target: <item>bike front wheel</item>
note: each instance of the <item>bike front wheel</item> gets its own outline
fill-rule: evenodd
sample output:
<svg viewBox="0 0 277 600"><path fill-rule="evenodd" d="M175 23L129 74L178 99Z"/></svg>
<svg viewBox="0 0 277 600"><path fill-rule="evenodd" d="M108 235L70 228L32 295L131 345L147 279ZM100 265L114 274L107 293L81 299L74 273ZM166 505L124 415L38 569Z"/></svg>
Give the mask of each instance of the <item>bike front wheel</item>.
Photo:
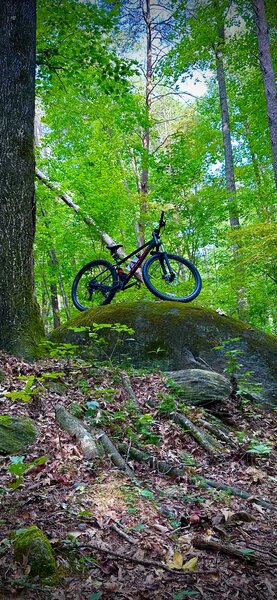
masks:
<svg viewBox="0 0 277 600"><path fill-rule="evenodd" d="M143 266L143 278L146 285L151 292L160 299L181 302L189 302L197 297L201 290L202 284L200 274L194 265L187 260L177 255L161 253L157 253L147 260Z"/></svg>
<svg viewBox="0 0 277 600"><path fill-rule="evenodd" d="M100 259L92 261L87 264L77 273L72 286L72 299L75 306L79 311L84 311L95 306L109 304L116 293L116 288L118 281L117 273L116 270L112 264L105 260Z"/></svg>

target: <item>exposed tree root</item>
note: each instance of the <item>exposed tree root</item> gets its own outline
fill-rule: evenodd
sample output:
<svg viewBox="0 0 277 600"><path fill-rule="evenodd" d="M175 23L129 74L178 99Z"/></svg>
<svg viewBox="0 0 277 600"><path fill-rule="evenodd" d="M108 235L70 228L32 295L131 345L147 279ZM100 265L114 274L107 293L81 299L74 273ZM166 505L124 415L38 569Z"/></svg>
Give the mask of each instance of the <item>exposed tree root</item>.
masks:
<svg viewBox="0 0 277 600"><path fill-rule="evenodd" d="M134 404L134 405L138 407L139 406L137 400L136 396L131 384L130 378L126 372L125 371L121 371L120 374L121 381L124 389L127 393L129 397L129 398Z"/></svg>
<svg viewBox="0 0 277 600"><path fill-rule="evenodd" d="M194 477L190 478L198 481L201 487L206 488L212 487L219 490L223 490L233 495L236 495L244 499L249 500L267 509L277 511L277 507L270 503L266 501L253 496L253 495L239 489L213 480L209 480L204 478Z"/></svg>
<svg viewBox="0 0 277 600"><path fill-rule="evenodd" d="M190 467L175 466L165 461L162 461L152 456L143 450L132 447L129 448L127 444L120 443L119 446L120 451L130 455L135 460L139 462L148 463L156 472L165 474L170 476L181 477L188 473L189 475L189 481L192 483L197 483L204 488L212 488L228 492L232 495L236 495L242 498L253 502L269 510L277 511L277 507L270 503L262 499L257 498L246 492L237 488L219 482L190 474Z"/></svg>
<svg viewBox="0 0 277 600"><path fill-rule="evenodd" d="M121 470L125 471L130 478L134 478L134 473L130 467L127 464L106 433L102 430L98 430L93 432L97 438L101 443L105 451L110 457L113 463Z"/></svg>
<svg viewBox="0 0 277 600"><path fill-rule="evenodd" d="M159 473L166 474L173 476L179 477L183 476L185 472L184 468L172 465L165 461L155 458L157 457L152 456L145 451L132 447L129 448L127 444L121 443L119 446L119 450L127 456L128 455L135 460L139 462L145 463L149 464L151 468L155 471Z"/></svg>
<svg viewBox="0 0 277 600"><path fill-rule="evenodd" d="M233 439L229 438L231 437L225 433L221 428L214 424L212 424L203 419L199 418L197 420L200 425L201 425L217 438L230 446L234 448L237 448L237 446Z"/></svg>
<svg viewBox="0 0 277 600"><path fill-rule="evenodd" d="M206 434L189 419L184 415L180 413L175 412L170 414L172 420L183 428L187 430L190 435L197 441L199 445L205 449L207 453L216 458L219 454L218 450L223 449L218 446L217 440L209 436L209 440Z"/></svg>
<svg viewBox="0 0 277 600"><path fill-rule="evenodd" d="M82 424L79 420L68 412L61 404L56 404L55 411L56 419L59 424L65 431L71 435L76 437L81 446L84 456L87 459L95 458L99 455L95 440L90 433Z"/></svg>

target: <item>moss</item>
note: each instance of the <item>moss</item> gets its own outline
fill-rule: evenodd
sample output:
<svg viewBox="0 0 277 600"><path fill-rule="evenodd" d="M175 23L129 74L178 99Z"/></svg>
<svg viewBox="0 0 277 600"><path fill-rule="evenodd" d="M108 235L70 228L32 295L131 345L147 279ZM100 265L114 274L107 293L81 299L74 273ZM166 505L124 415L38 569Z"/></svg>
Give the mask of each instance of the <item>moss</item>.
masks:
<svg viewBox="0 0 277 600"><path fill-rule="evenodd" d="M17 417L12 417L4 415L0 415L0 454L8 455L20 452L33 443L36 437L37 432L33 421L29 418Z"/></svg>
<svg viewBox="0 0 277 600"><path fill-rule="evenodd" d="M31 576L38 576L42 579L44 583L53 584L57 582L58 578L56 561L49 541L45 535L37 526L33 525L16 533L15 531L12 535L15 559L21 563L25 562L27 556Z"/></svg>

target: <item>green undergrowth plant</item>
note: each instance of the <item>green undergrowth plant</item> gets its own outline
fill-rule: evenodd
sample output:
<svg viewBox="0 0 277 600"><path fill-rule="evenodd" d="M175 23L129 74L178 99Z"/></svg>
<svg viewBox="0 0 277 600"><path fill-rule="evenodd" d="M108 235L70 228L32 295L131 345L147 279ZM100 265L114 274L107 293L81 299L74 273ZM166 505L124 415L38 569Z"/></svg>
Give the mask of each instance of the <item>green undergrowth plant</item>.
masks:
<svg viewBox="0 0 277 600"><path fill-rule="evenodd" d="M12 489L18 489L22 485L23 481L23 475L28 473L32 468L42 465L48 460L48 456L43 456L26 463L24 463L25 456L10 456L10 462L7 468L8 472L15 477L15 481L9 484L8 483L8 487Z"/></svg>
<svg viewBox="0 0 277 600"><path fill-rule="evenodd" d="M52 380L56 380L60 379L65 376L65 372L57 371L51 372L42 372L40 376L37 377L33 375L27 376L19 376L17 381L25 381L25 387L22 389L10 392L5 392L5 396L14 400L20 400L25 403L29 402L34 398L38 396L40 391L46 389L45 386L46 383Z"/></svg>
<svg viewBox="0 0 277 600"><path fill-rule="evenodd" d="M131 336L134 334L134 329L123 323L99 323L93 322L91 326L87 326L69 327L69 330L75 333L86 333L95 346L101 347L101 353L104 358L104 364L114 365L114 355L124 340L134 341L133 337L126 338L126 335ZM108 330L114 338L114 342L109 351L107 350L108 342L100 333L104 330ZM97 357L97 352L95 352L95 363L103 363ZM125 356L127 361L129 357Z"/></svg>
<svg viewBox="0 0 277 600"><path fill-rule="evenodd" d="M32 398L38 394L38 388L34 385L35 379L36 379L34 375L28 376L30 377L20 376L17 378L20 380L26 380L26 383L24 389L19 390L10 392L5 392L5 396L12 399L13 400L20 400L24 402L24 403L28 403Z"/></svg>

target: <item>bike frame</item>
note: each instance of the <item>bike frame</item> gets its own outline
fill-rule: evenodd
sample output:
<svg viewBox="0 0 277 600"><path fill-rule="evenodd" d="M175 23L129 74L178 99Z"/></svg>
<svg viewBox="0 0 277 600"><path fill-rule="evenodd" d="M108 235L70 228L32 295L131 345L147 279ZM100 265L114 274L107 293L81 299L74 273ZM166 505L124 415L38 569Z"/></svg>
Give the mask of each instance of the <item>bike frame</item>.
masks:
<svg viewBox="0 0 277 600"><path fill-rule="evenodd" d="M136 284L132 284L128 285L131 279L136 272L140 267L148 254L155 248L157 254L158 252L159 254L159 249L162 243L160 239L160 232L162 227L165 227L165 223L163 219L164 215L164 211L162 211L161 215L158 229L153 231L152 239L147 242L143 245L137 248L131 253L123 259L120 259L116 251L112 255L116 262L116 268L123 264L140 251L145 250L140 256L137 261L130 270L125 281L122 283L121 290L126 289ZM162 252L160 252L164 257L170 273L173 273L165 251Z"/></svg>

